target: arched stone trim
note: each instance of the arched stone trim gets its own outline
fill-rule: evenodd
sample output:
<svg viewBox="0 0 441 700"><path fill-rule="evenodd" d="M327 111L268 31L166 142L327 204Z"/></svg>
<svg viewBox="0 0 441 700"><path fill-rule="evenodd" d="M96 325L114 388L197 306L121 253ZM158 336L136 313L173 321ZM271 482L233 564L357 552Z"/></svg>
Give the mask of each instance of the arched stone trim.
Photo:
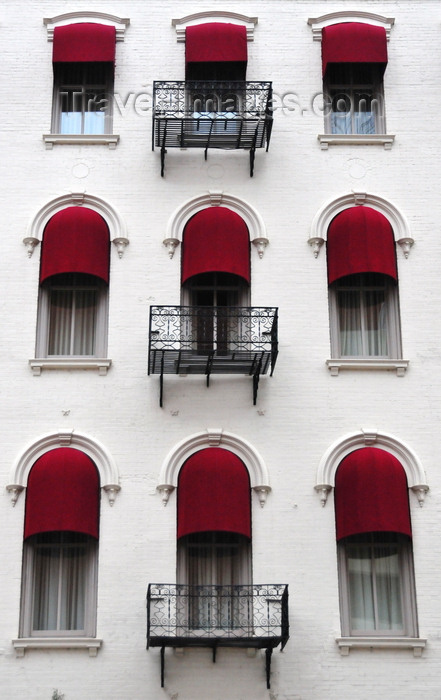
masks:
<svg viewBox="0 0 441 700"><path fill-rule="evenodd" d="M261 216L253 206L244 200L237 197L231 194L220 191L212 190L189 199L175 210L169 219L167 226L166 235L163 243L170 251L170 246L173 245L173 251L182 240L184 229L189 219L198 212L211 206L222 206L230 209L239 215L244 221L248 227L251 243L258 239L263 239L268 243L265 224Z"/></svg>
<svg viewBox="0 0 441 700"><path fill-rule="evenodd" d="M335 476L339 465L346 456L355 450L364 448L368 446L385 450L397 458L405 471L409 487L415 492L421 507L423 504L425 495L429 489L426 480L426 476L421 463L417 456L407 444L390 434L380 432L374 429L361 429L360 431L348 434L334 442L323 455L318 468L315 490L319 493L322 505L326 503L327 495L335 485Z"/></svg>
<svg viewBox="0 0 441 700"><path fill-rule="evenodd" d="M82 192L76 193L75 192L62 195L46 203L33 217L28 227L24 241L31 239L36 241L37 243L42 240L44 229L49 220L58 212L70 206L84 206L95 211L102 216L108 225L111 240L124 240L128 245L126 226L124 221L114 207L99 197Z"/></svg>
<svg viewBox="0 0 441 700"><path fill-rule="evenodd" d="M257 494L262 508L270 491L268 470L261 456L249 442L229 432L225 432L220 428L208 429L206 431L194 434L182 440L168 453L161 467L157 489L162 495L163 503L167 503L169 495L177 486L180 469L188 458L197 451L211 447L219 447L229 450L240 458L248 469L251 487Z"/></svg>
<svg viewBox="0 0 441 700"><path fill-rule="evenodd" d="M245 26L247 34L247 41L250 42L254 41L254 29L258 22L258 17L250 17L237 13L226 11L202 11L177 19L172 19L172 24L176 29L178 43L185 43L185 31L186 27L210 22L230 23Z"/></svg>
<svg viewBox="0 0 441 700"><path fill-rule="evenodd" d="M117 493L120 489L118 469L115 461L109 452L99 441L85 434L76 432L72 429L66 429L44 435L30 444L17 459L11 471L10 484L6 487L9 492L14 506L21 491L26 487L30 471L36 460L48 451L61 447L69 447L79 449L91 458L99 471L101 487L108 495L110 505L113 505Z"/></svg>
<svg viewBox="0 0 441 700"><path fill-rule="evenodd" d="M352 192L326 202L319 210L312 221L310 235L308 242L314 250L315 258L319 253L320 247L327 238L327 232L330 224L336 215L348 208L363 205L369 206L384 215L391 225L393 230L395 241L401 246L404 239L410 244L407 253L403 250L405 256L407 257L410 248L414 241L411 235L409 224L404 214L391 202L377 195L364 192Z"/></svg>
<svg viewBox="0 0 441 700"><path fill-rule="evenodd" d="M321 43L322 37L322 28L335 24L353 22L370 24L377 26L382 26L385 28L387 40L389 40L392 27L396 19L387 17L374 13L362 11L350 11L344 10L326 14L316 18L309 18L307 21L312 28L313 36L313 40Z"/></svg>
<svg viewBox="0 0 441 700"><path fill-rule="evenodd" d="M125 31L130 23L130 19L126 18L121 18L111 14L91 11L78 11L65 13L51 18L44 18L43 23L47 26L48 39L49 43L53 41L54 31L55 27L78 23L97 23L115 27L116 31L116 41L120 42L124 41Z"/></svg>

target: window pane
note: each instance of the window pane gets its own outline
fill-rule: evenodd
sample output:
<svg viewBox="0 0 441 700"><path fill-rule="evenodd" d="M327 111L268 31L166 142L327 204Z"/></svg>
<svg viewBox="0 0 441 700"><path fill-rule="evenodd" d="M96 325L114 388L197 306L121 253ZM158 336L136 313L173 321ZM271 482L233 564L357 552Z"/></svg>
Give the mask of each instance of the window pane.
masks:
<svg viewBox="0 0 441 700"><path fill-rule="evenodd" d="M388 351L387 342L387 313L385 301L385 294L383 290L378 291L366 291L364 298L366 328L367 352L368 356L382 356L387 355Z"/></svg>
<svg viewBox="0 0 441 700"><path fill-rule="evenodd" d="M48 355L70 355L72 326L73 294L72 290L58 290L51 291L50 300L49 336L48 345Z"/></svg>
<svg viewBox="0 0 441 700"><path fill-rule="evenodd" d="M34 563L33 627L36 630L57 630L58 589L58 577L60 565L60 551L58 547L45 547L41 548L36 548Z"/></svg>
<svg viewBox="0 0 441 700"><path fill-rule="evenodd" d="M398 547L388 547L376 547L374 551L375 565L375 573L377 600L378 618L378 629L383 630L403 631L403 623L401 599L399 560Z"/></svg>
<svg viewBox="0 0 441 700"><path fill-rule="evenodd" d="M338 291L338 306L341 356L363 356L363 350L361 320L360 295L358 291Z"/></svg>
<svg viewBox="0 0 441 700"><path fill-rule="evenodd" d="M348 550L347 555L348 578L350 601L351 629L360 630L375 630L374 599L373 580L372 563L369 554L364 547L351 546Z"/></svg>
<svg viewBox="0 0 441 700"><path fill-rule="evenodd" d="M79 290L75 292L75 315L73 333L74 333L73 352L74 355L93 355L95 350L96 305L96 290Z"/></svg>
<svg viewBox="0 0 441 700"><path fill-rule="evenodd" d="M96 281L93 277L84 275L59 275L50 280L48 349L48 356L94 355L96 344L96 334L98 295L98 286Z"/></svg>

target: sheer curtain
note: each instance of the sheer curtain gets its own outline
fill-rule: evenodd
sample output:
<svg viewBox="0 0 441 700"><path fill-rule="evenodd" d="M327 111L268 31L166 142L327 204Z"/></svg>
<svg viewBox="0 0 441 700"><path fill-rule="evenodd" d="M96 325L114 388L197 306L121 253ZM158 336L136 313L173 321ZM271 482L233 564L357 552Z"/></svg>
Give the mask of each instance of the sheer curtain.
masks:
<svg viewBox="0 0 441 700"><path fill-rule="evenodd" d="M350 618L350 626L352 631L367 632L379 631L404 632L401 596L399 552L399 545L386 542L374 544L360 543L346 544L347 569L349 592Z"/></svg>
<svg viewBox="0 0 441 700"><path fill-rule="evenodd" d="M202 628L206 629L243 627L243 605L234 587L241 584L250 583L250 545L245 537L233 533L211 532L192 535L182 538L179 544L181 577L189 586L189 620L191 628Z"/></svg>
<svg viewBox="0 0 441 700"><path fill-rule="evenodd" d="M387 312L385 283L382 284L382 288L374 288L367 275L353 275L338 281L337 286L337 298L340 351L341 357L348 356L357 357L361 356L370 357L382 357L387 356L389 351L387 339Z"/></svg>
<svg viewBox="0 0 441 700"><path fill-rule="evenodd" d="M76 288L72 285L63 287L58 285L51 288L50 293L48 355L59 355L63 356L76 355L93 355L95 351L95 335L98 295L97 288Z"/></svg>
<svg viewBox="0 0 441 700"><path fill-rule="evenodd" d="M51 533L37 536L34 544L33 605L33 618L32 629L42 631L71 631L84 630L87 566L87 543L84 536L73 533Z"/></svg>

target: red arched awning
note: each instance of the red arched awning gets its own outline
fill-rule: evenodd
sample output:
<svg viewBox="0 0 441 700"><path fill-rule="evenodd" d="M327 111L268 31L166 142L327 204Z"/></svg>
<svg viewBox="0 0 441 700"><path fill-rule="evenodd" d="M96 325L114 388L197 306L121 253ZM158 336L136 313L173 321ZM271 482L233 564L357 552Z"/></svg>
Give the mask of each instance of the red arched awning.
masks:
<svg viewBox="0 0 441 700"><path fill-rule="evenodd" d="M381 64L384 70L387 64L387 41L385 28L368 24L355 23L340 23L322 28L322 56L323 76L329 63L364 63Z"/></svg>
<svg viewBox="0 0 441 700"><path fill-rule="evenodd" d="M337 470L335 484L335 505L337 540L351 535L372 532L394 532L412 536L409 508L407 479L404 469L398 460L391 454L378 448L367 447L353 452L343 459Z"/></svg>
<svg viewBox="0 0 441 700"><path fill-rule="evenodd" d="M39 533L53 531L71 531L86 534L98 539L99 521L99 476L93 461L81 451L73 448L59 448L47 452L35 462L29 475L27 487L24 538Z"/></svg>
<svg viewBox="0 0 441 700"><path fill-rule="evenodd" d="M186 63L203 62L247 62L247 38L245 26L241 26L228 23L207 23L186 27Z"/></svg>
<svg viewBox="0 0 441 700"><path fill-rule="evenodd" d="M116 31L114 26L110 26L94 23L77 23L54 28L53 51L53 62L114 62L115 58Z"/></svg>
<svg viewBox="0 0 441 700"><path fill-rule="evenodd" d="M85 207L68 207L54 215L46 225L43 237L41 259L40 282L55 274L80 272L97 276L107 282L109 281L109 265L110 243L108 226L102 217L94 211Z"/></svg>
<svg viewBox="0 0 441 700"><path fill-rule="evenodd" d="M380 273L388 275L396 281L397 275L396 258L394 236L392 228L385 216L370 207L362 206L356 206L345 210L336 216L331 223L328 230L327 252L328 272L328 279L330 284L336 280L347 275L370 272Z"/></svg>
<svg viewBox="0 0 441 700"><path fill-rule="evenodd" d="M225 207L209 207L199 212L190 219L185 228L183 238L182 267L182 283L194 275L207 272L228 272L239 276L250 282L250 248L248 228L242 218L236 213Z"/></svg>
<svg viewBox="0 0 441 700"><path fill-rule="evenodd" d="M251 532L250 482L248 472L242 461L232 452L219 448L207 448L197 452L187 460L180 471L178 487L178 538L192 533L210 531L222 531L238 533L250 538Z"/></svg>

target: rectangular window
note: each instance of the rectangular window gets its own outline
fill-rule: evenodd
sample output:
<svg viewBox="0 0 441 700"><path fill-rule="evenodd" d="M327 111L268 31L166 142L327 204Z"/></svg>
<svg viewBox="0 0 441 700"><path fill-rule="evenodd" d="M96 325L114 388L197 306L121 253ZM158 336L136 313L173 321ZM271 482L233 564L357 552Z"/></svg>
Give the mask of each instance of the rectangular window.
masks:
<svg viewBox="0 0 441 700"><path fill-rule="evenodd" d="M112 62L66 62L64 63L54 63L54 87L52 133L63 134L105 134L112 133L112 112L113 78L114 67Z"/></svg>
<svg viewBox="0 0 441 700"><path fill-rule="evenodd" d="M416 632L416 612L414 588L411 543L410 538L394 533L380 532L353 536L345 538L338 543L339 551L342 619L343 634L357 636L379 636L383 635L404 636L414 636Z"/></svg>
<svg viewBox="0 0 441 700"><path fill-rule="evenodd" d="M329 64L324 81L326 133L335 134L385 134L383 83L381 67L375 64L363 63L337 63L339 64Z"/></svg>
<svg viewBox="0 0 441 700"><path fill-rule="evenodd" d="M23 599L22 612L22 636L93 636L95 631L96 583L96 565L97 543L93 538L78 533L64 532L49 532L32 536L26 540L24 550Z"/></svg>
<svg viewBox="0 0 441 700"><path fill-rule="evenodd" d="M359 357L396 358L400 357L400 336L399 332L397 287L388 276L377 273L363 273L342 277L331 285L330 289L332 353L334 357Z"/></svg>

